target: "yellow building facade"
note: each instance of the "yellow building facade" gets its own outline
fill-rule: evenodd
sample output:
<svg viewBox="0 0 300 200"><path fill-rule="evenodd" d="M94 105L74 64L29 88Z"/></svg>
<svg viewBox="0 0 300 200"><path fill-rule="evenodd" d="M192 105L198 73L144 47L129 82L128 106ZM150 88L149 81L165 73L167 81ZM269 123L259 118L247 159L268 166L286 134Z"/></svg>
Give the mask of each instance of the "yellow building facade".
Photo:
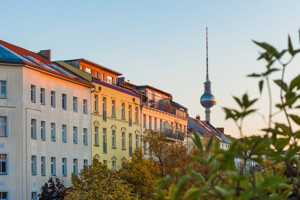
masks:
<svg viewBox="0 0 300 200"><path fill-rule="evenodd" d="M109 168L119 169L122 165L122 163L130 159L134 150L140 147L141 123L141 95L133 90L121 86L117 84L118 76L122 74L87 60L83 59L76 60L64 61L66 63L82 71L86 76L86 72L92 76L92 82L95 87L91 94L91 118L92 158L94 157L98 158L101 162L107 164Z"/></svg>

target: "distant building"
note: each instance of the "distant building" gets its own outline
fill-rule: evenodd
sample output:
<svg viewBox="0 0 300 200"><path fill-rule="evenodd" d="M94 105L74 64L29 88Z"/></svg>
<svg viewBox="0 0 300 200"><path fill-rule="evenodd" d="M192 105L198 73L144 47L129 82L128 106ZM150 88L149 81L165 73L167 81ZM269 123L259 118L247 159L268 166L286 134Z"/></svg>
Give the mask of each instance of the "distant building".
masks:
<svg viewBox="0 0 300 200"><path fill-rule="evenodd" d="M75 60L60 61L56 62L67 69L91 82L95 87L91 94L91 121L92 157L98 158L103 163L107 164L109 168L119 169L125 161L130 160L134 149L137 149L140 145L141 123L141 95L135 91L129 88L125 88L118 85L118 77L122 74L86 59L73 59Z"/></svg>
<svg viewBox="0 0 300 200"><path fill-rule="evenodd" d="M38 54L0 40L0 161L0 195L2 199L11 199L15 200L28 199L37 199L37 195L40 191L43 184L48 181L50 176L56 176L60 178L67 187L71 186L71 173L78 174L83 166L91 163L91 138L89 134L91 130L90 95L91 89L93 85L87 81L65 70L58 65L50 61L51 54L50 50L42 51Z"/></svg>
<svg viewBox="0 0 300 200"><path fill-rule="evenodd" d="M139 86L125 81L123 77L119 79L119 84L123 83L125 85L130 88L134 89L140 93L143 94L142 99L142 131L143 133L148 130L163 132L169 139L174 140L184 141L186 138L187 129L188 121L188 109L178 103L174 102L171 94L159 89L149 85L145 85ZM147 154L146 148L144 148L144 153Z"/></svg>
<svg viewBox="0 0 300 200"><path fill-rule="evenodd" d="M220 131L220 130L209 123L205 121L200 120L200 117L193 118L189 117L188 122L188 135L189 137L193 137L193 133L194 131L199 135L201 139L205 139L201 141L203 141L208 140L206 139L211 137L211 136L215 139L219 140L220 144L220 148L225 149L225 150L229 149L230 145L233 142L226 137L224 133ZM190 144L189 147L192 147L192 144ZM190 139L189 142L192 142Z"/></svg>

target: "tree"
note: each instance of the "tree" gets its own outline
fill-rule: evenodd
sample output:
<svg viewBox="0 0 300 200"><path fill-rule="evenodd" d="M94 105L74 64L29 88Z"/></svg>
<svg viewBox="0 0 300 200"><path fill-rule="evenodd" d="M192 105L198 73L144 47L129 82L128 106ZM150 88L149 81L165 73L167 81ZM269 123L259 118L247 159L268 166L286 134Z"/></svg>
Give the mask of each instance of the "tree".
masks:
<svg viewBox="0 0 300 200"><path fill-rule="evenodd" d="M258 199L300 199L300 161L299 154L300 148L299 144L300 132L300 116L295 114L300 107L299 103L300 95L300 75L298 75L288 82L285 81L285 71L290 63L299 52L300 54L300 49L294 49L290 37L288 37L288 44L286 49L279 51L268 43L255 41L253 42L264 50L257 59L266 61L266 71L259 73L255 73L248 75L251 77L260 78L259 84L259 91L261 94L266 83L269 98L268 127L262 130L265 132L263 136L256 136L244 137L243 132L243 127L246 117L258 110L252 107L258 99L252 99L245 93L241 98L233 97L239 108L224 108L226 115L226 119L230 119L234 121L240 133L241 138L244 138L242 142L234 141L228 150L220 149L218 140L216 140L212 154L208 156L203 156L195 155L194 159L202 163L211 167L210 175L205 177L199 172L187 167L187 173L180 177L179 181L174 181L166 191L164 188L169 177L164 178L160 181L155 194L162 199ZM283 114L286 122L276 122L273 118L273 101L271 93L270 80L272 75L280 70L281 78L273 81L280 88L279 96L281 101L276 104L277 112ZM247 170L249 161L255 162L257 166L263 166L270 163L272 166L277 165L282 165L281 169L274 169L267 166L262 170ZM195 133L193 141L197 148L201 152L207 152L209 142L205 151L199 136ZM243 161L238 169L236 161L237 158ZM274 67L275 64L281 66L281 69ZM192 180L192 186L188 185Z"/></svg>
<svg viewBox="0 0 300 200"><path fill-rule="evenodd" d="M121 169L120 170L121 177L132 185L133 189L133 192L139 196L139 199L144 200L153 199L155 198L153 194L154 194L155 185L158 180L159 176L158 175L158 167L155 163L150 160L144 158L141 149L137 149L133 154L131 160L124 163Z"/></svg>
<svg viewBox="0 0 300 200"><path fill-rule="evenodd" d="M80 171L80 176L72 174L72 187L67 194L66 199L69 200L76 200L74 199L83 200L112 200L116 199L123 200L137 199L137 197L132 191L132 186L121 178L119 173L115 170L111 169L108 169L106 165L99 162L95 157L92 162L92 165L88 166L84 166L84 169Z"/></svg>
<svg viewBox="0 0 300 200"><path fill-rule="evenodd" d="M185 166L190 159L188 151L181 141L176 141L169 138L162 132L158 132L151 130L147 130L144 134L143 138L143 142L148 148L150 160L158 165L160 177L165 177L166 175L174 173L176 168L183 172L185 170Z"/></svg>
<svg viewBox="0 0 300 200"><path fill-rule="evenodd" d="M41 193L38 196L40 200L51 200L55 199L60 200L64 199L64 198L66 195L66 189L63 184L59 179L58 177L54 177L55 179L55 183L53 180L53 177L51 177L50 177L47 183L44 184L41 189Z"/></svg>

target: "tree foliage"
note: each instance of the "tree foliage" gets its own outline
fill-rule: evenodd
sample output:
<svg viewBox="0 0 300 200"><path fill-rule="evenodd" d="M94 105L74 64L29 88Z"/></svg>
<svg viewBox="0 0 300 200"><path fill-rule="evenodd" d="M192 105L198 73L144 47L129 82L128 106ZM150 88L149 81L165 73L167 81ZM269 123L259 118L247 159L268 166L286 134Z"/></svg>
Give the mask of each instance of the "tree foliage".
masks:
<svg viewBox="0 0 300 200"><path fill-rule="evenodd" d="M41 189L41 193L38 196L40 200L51 200L55 199L59 200L64 199L64 198L66 195L66 189L63 184L59 179L58 177L50 177L47 183L44 184ZM55 183L54 181L53 179L55 179Z"/></svg>
<svg viewBox="0 0 300 200"><path fill-rule="evenodd" d="M141 149L137 149L133 154L131 159L132 160L125 162L120 170L121 177L133 186L133 193L137 194L141 200L155 199L154 192L155 186L157 181L159 177L158 172L158 167L155 163L150 160L144 158Z"/></svg>
<svg viewBox="0 0 300 200"><path fill-rule="evenodd" d="M108 169L106 165L99 162L95 157L92 162L92 165L88 166L84 166L84 169L80 171L80 176L72 174L72 187L68 193L66 197L67 200L76 200L74 199L83 200L112 200L117 199L124 200L137 199L137 197L132 191L132 186L124 180L121 177L118 171L112 169Z"/></svg>
<svg viewBox="0 0 300 200"><path fill-rule="evenodd" d="M155 194L162 199L252 199L300 199L300 163L299 154L300 148L299 144L300 132L300 116L296 114L300 107L299 103L300 95L300 75L296 75L291 81L285 81L285 72L293 58L300 52L300 49L295 49L289 36L287 48L280 51L268 43L254 41L254 43L264 50L257 59L266 61L266 67L264 72L251 74L250 77L259 78L259 93L263 92L264 85L267 85L269 100L268 127L262 130L266 133L260 136L244 137L242 128L246 118L252 113L256 112L257 109L253 107L257 99L252 99L245 93L241 98L233 97L240 109L224 108L226 118L234 121L239 129L242 141L234 141L228 150L220 149L218 140L215 142L213 152L208 156L198 155L194 155L194 159L212 168L208 176L204 177L202 173L187 166L187 173L180 177L177 181L173 181L166 191L164 188L169 178L166 177L160 181ZM281 79L272 80L276 86L280 88L280 102L273 103L271 92L272 74L281 72ZM194 141L195 145L201 153L206 153L202 143L198 135L194 134ZM278 113L282 113L285 117L285 121L275 122L273 116ZM277 110L275 114L273 112L274 103ZM238 167L237 160L241 161ZM249 166L251 162L256 164ZM283 61L288 57L288 61ZM209 142L206 146L208 149Z"/></svg>

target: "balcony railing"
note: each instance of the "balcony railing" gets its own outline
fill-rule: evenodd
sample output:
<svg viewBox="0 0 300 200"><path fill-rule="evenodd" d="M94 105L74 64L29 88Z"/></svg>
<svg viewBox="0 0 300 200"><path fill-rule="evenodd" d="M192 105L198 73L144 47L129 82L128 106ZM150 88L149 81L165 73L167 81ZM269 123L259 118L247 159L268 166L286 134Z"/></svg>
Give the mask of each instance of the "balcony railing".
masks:
<svg viewBox="0 0 300 200"><path fill-rule="evenodd" d="M178 130L170 129L162 129L159 131L164 133L166 137L174 139L183 140L184 140L185 134L184 132Z"/></svg>
<svg viewBox="0 0 300 200"><path fill-rule="evenodd" d="M177 116L186 118L187 116L187 112L185 110L176 108L170 105L158 102L158 101L149 100L145 102L142 104L148 107L156 109L169 113L173 114Z"/></svg>

